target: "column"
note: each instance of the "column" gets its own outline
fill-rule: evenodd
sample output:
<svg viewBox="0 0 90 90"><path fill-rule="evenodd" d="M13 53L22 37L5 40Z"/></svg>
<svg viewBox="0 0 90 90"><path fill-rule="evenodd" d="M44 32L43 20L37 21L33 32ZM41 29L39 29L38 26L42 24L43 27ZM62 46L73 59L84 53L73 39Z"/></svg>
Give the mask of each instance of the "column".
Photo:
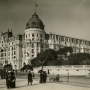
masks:
<svg viewBox="0 0 90 90"><path fill-rule="evenodd" d="M20 68L21 70L22 64L22 46L18 44L16 50L16 54L17 62L18 66L17 64L19 70Z"/></svg>

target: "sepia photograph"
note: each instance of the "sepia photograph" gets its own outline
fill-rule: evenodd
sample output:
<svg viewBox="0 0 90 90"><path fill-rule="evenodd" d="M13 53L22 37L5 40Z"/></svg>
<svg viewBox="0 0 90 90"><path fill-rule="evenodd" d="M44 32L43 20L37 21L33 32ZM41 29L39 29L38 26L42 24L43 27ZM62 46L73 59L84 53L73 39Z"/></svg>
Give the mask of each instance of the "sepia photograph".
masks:
<svg viewBox="0 0 90 90"><path fill-rule="evenodd" d="M90 0L0 0L0 90L90 90Z"/></svg>

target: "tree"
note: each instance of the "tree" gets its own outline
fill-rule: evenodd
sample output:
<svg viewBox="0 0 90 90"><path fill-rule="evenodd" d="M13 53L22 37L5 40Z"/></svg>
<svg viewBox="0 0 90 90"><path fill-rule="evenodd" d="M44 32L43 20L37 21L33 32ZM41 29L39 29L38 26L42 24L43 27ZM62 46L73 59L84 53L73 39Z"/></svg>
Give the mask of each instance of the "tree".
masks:
<svg viewBox="0 0 90 90"><path fill-rule="evenodd" d="M56 60L57 58L57 54L55 50L51 49L47 49L47 50L39 54L38 54L37 58L36 58L33 60L31 62L33 66L42 66L43 69L43 65L47 65L48 60L49 61Z"/></svg>
<svg viewBox="0 0 90 90"><path fill-rule="evenodd" d="M72 55L68 56L69 64L74 65L88 65L89 64L90 66L90 54L86 53L77 53L75 54L70 54Z"/></svg>
<svg viewBox="0 0 90 90"><path fill-rule="evenodd" d="M57 52L58 57L63 57L63 59L67 59L65 58L69 55L67 54L72 54L73 50L72 47L63 47L65 48L60 48Z"/></svg>
<svg viewBox="0 0 90 90"><path fill-rule="evenodd" d="M59 59L61 60L56 60L48 61L47 64L49 66L60 65L62 65L63 61L63 59Z"/></svg>
<svg viewBox="0 0 90 90"><path fill-rule="evenodd" d="M57 52L57 54L62 55L67 55L68 52L71 54L73 51L72 47L63 47L65 48L60 48Z"/></svg>
<svg viewBox="0 0 90 90"><path fill-rule="evenodd" d="M33 67L37 67L41 65L38 59L36 58L34 58L31 62L31 63Z"/></svg>

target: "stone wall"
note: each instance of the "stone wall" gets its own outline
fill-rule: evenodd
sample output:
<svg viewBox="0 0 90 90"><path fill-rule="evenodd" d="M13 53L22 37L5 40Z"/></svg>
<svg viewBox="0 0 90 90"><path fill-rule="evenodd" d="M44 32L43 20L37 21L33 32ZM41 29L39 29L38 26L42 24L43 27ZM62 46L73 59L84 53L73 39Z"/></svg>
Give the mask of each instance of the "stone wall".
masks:
<svg viewBox="0 0 90 90"><path fill-rule="evenodd" d="M51 74L56 74L63 75L67 76L68 74L73 76L74 75L88 75L90 72L90 65L72 65L74 66L70 65L67 65L63 66L44 66L43 69L48 73L49 72ZM36 68L34 68L34 72L37 73L39 72L37 71L41 69L41 67L40 67Z"/></svg>

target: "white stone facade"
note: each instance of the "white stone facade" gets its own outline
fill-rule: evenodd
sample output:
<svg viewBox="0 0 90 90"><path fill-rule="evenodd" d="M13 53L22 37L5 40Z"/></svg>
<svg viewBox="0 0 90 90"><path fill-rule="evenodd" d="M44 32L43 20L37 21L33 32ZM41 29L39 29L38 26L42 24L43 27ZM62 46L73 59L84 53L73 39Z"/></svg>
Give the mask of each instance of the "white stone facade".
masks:
<svg viewBox="0 0 90 90"><path fill-rule="evenodd" d="M19 35L13 36L13 35L12 31L7 30L9 31L2 33L1 32L0 43L0 62L4 65L8 63L8 64L12 64L13 68L19 69L24 66L23 65L23 64L27 64L30 63L30 59L31 60L36 57L37 57L37 54L44 51L49 48L57 50L66 46L69 46L73 48L73 53L78 53L78 52L82 53L86 52L84 53L90 53L90 41L85 40L81 39L74 38L60 35L52 34L54 33L47 34L44 29L44 26L42 22L39 18L37 14L35 13L32 17L28 22L26 27L26 29L23 35Z"/></svg>

